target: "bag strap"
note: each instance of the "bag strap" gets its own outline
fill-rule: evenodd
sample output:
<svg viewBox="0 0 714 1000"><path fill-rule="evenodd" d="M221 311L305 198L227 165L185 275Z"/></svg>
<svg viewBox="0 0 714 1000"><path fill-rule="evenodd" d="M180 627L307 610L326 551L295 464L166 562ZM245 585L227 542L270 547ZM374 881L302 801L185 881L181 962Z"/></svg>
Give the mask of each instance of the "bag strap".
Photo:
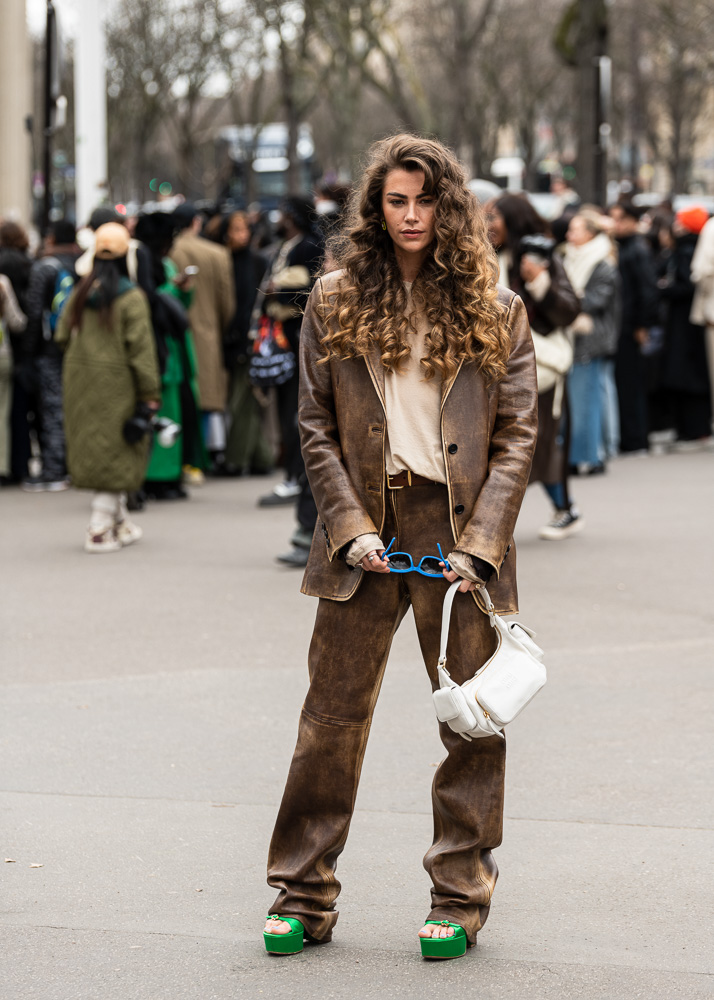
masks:
<svg viewBox="0 0 714 1000"><path fill-rule="evenodd" d="M444 598L442 614L442 623L440 647L438 666L444 667L447 657L447 646L451 612L454 599L462 580L458 580L450 585ZM495 613L495 609L488 592L485 587L480 587L477 592L481 596L492 625L494 625Z"/></svg>

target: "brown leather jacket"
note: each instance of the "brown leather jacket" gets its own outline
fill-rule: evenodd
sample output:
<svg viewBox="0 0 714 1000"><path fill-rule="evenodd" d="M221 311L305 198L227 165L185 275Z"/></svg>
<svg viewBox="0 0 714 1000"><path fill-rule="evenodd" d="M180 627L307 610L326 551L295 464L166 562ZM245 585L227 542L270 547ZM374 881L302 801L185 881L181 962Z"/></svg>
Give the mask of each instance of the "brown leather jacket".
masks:
<svg viewBox="0 0 714 1000"><path fill-rule="evenodd" d="M308 302L301 330L299 421L303 456L319 515L302 587L303 594L342 601L356 593L364 571L351 569L337 554L358 535L381 531L385 513L385 450L386 428L384 373L377 350L369 357L319 363L324 325L317 308L339 279L339 271L318 279ZM534 351L526 310L520 298L499 285L499 300L508 310L513 342L506 378L487 389L474 364L463 365L442 387L441 432L450 502L454 547L489 562L497 570L488 590L499 612L517 611L516 562L512 535L526 488L537 434L537 395Z"/></svg>

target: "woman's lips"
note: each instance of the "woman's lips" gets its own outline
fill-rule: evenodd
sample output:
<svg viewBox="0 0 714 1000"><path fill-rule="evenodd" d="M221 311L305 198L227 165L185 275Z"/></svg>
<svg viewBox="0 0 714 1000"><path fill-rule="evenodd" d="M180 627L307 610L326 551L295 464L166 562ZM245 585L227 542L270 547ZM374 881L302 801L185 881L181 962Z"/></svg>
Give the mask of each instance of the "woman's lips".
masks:
<svg viewBox="0 0 714 1000"><path fill-rule="evenodd" d="M405 230L407 231L402 231L402 236L410 238L415 238L423 235L423 231Z"/></svg>

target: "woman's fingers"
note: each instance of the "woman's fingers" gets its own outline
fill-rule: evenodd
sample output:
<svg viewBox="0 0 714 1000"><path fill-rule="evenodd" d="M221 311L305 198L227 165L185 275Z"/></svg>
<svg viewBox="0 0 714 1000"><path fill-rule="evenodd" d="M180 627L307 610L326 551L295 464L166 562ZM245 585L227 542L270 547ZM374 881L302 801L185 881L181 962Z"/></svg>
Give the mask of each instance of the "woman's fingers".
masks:
<svg viewBox="0 0 714 1000"><path fill-rule="evenodd" d="M384 550L373 550L364 557L360 562L361 567L367 572L388 573L390 572L388 565L382 558Z"/></svg>

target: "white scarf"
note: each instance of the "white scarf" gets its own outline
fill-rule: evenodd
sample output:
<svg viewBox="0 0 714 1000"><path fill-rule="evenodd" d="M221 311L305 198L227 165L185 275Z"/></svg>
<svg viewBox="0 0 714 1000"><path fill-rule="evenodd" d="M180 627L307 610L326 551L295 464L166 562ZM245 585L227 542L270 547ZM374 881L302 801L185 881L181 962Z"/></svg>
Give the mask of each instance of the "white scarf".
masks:
<svg viewBox="0 0 714 1000"><path fill-rule="evenodd" d="M606 260L613 262L613 247L610 238L604 233L600 233L584 244L577 246L569 243L563 259L564 268L572 286L579 298L583 297L588 282L594 270L601 261Z"/></svg>

